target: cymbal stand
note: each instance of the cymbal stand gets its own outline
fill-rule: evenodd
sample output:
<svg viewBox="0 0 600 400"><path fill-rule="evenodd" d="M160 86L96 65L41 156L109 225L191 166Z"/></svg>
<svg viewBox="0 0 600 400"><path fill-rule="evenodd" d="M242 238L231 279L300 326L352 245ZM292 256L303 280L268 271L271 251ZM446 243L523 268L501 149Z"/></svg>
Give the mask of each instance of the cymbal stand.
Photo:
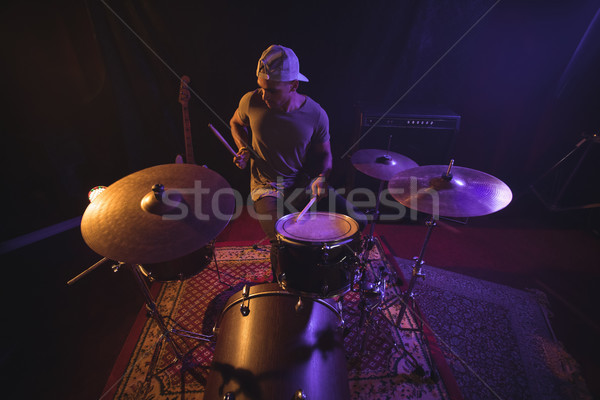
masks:
<svg viewBox="0 0 600 400"><path fill-rule="evenodd" d="M192 339L204 342L211 342L214 335L205 335L181 329L169 328L165 318L160 313L157 305L152 297L150 290L144 276L143 266L136 264L128 264L120 263L121 266L125 265L129 266L144 297L149 316L153 318L161 331L161 335L157 344L148 373L148 378L154 372L162 345L164 341L170 346L175 356L175 360L162 370L166 369L177 362L181 362L182 366L181 373L189 372L197 381L202 382L203 378L193 370L196 366L193 359L192 350L186 352L180 344L175 339L176 336Z"/></svg>
<svg viewBox="0 0 600 400"><path fill-rule="evenodd" d="M402 328L401 322L406 312L409 301L411 301L416 280L425 276L421 272L425 250L433 230L436 225L434 215L427 223L428 230L420 254L413 267L412 275L408 285L408 289L403 293L401 309L395 322L383 312L395 304L398 298L391 298L386 301L385 296L387 277L384 268L379 268L379 275L375 277L375 283L371 283L365 279L366 273L364 266L360 281L359 292L360 298L359 302L360 318L359 327L365 326L365 330L361 344L360 352L363 353L366 346L366 339L375 320L374 317L377 312L389 326L397 331L422 332L422 324L418 323L415 328ZM402 340L395 340L393 335L385 336L397 351L401 352L406 359L407 363L412 367L417 375L424 375L425 371L415 357L405 346ZM425 361L431 369L430 376L433 380L438 376L430 353L425 352L424 356L426 357ZM413 309L417 306L414 302Z"/></svg>
<svg viewBox="0 0 600 400"><path fill-rule="evenodd" d="M364 238L364 246L366 250L367 258L363 260L371 264L372 259L368 258L371 249L375 246L380 256L381 260L384 260L385 268L387 269L387 273L394 275L397 280L398 278L394 271L390 267L386 259L383 255L385 254L383 248L379 239L374 236L374 232L377 221L379 221L381 200L381 195L386 181L380 178L375 207L373 214L373 218L370 225L368 236ZM389 162L391 159L388 155L377 158L376 162L384 164ZM390 151L392 135L390 135L388 141L387 151Z"/></svg>
<svg viewBox="0 0 600 400"><path fill-rule="evenodd" d="M401 328L401 322L407 309L409 301L413 298L413 291L417 278L424 278L425 275L421 272L421 268L424 262L423 259L425 252L428 243L434 227L437 225L434 217L432 216L426 223L428 229L427 230L426 236L419 255L414 264L412 270L411 278L409 281L407 290L403 293L401 308L396 321L396 326L398 329L409 330L415 330L408 328Z"/></svg>
<svg viewBox="0 0 600 400"><path fill-rule="evenodd" d="M387 324L388 329L395 329L394 321L389 318L384 311L390 307L385 300L387 284L389 275L383 265L376 270L370 264L374 281L367 279L368 272L365 263L361 263L360 279L358 283L359 300L358 307L360 313L358 325L359 329L364 327L359 354L364 354L368 338L376 322ZM410 351L408 351L401 339L397 341L394 335L388 335L384 337L396 351L401 352L406 359L407 364L413 368L413 372L420 374L423 373L424 369ZM374 318L377 314L380 318L378 319Z"/></svg>

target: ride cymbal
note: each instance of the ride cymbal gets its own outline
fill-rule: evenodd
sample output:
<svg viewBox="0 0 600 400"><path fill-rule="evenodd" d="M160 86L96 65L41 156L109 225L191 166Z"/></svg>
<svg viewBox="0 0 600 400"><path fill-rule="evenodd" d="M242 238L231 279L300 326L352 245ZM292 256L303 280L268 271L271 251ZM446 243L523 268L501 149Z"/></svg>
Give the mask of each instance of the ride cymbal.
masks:
<svg viewBox="0 0 600 400"><path fill-rule="evenodd" d="M218 235L230 220L235 208L235 198L228 182L217 173L205 167L189 164L166 164L148 168L124 177L111 185L94 199L85 210L81 224L82 235L86 243L99 254L112 260L134 264L155 263L173 260L186 255L204 246Z"/></svg>
<svg viewBox="0 0 600 400"><path fill-rule="evenodd" d="M361 149L352 155L351 162L356 169L371 177L386 181L388 181L395 175L404 170L416 167L418 164L409 158L400 154L385 150L369 149Z"/></svg>
<svg viewBox="0 0 600 400"><path fill-rule="evenodd" d="M499 211L508 205L512 199L512 193L509 187L502 181L488 174L472 169L461 167L451 167L450 175L446 175L450 167L442 165L430 165L413 168L400 172L391 179L388 185L391 195L404 206L418 211L436 216L451 217L470 217L486 215Z"/></svg>

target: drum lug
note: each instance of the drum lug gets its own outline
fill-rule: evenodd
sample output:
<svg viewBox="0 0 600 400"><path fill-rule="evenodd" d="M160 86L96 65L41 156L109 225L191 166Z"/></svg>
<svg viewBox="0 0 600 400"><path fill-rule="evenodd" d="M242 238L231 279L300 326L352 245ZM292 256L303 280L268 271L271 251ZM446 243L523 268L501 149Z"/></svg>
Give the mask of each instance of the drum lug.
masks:
<svg viewBox="0 0 600 400"><path fill-rule="evenodd" d="M298 389L294 394L292 398L292 400L304 400L306 399L306 395L304 393L302 389Z"/></svg>
<svg viewBox="0 0 600 400"><path fill-rule="evenodd" d="M249 286L245 285L242 290L242 295L243 299L240 307L240 311L241 313L244 317L249 315L250 311L249 306Z"/></svg>
<svg viewBox="0 0 600 400"><path fill-rule="evenodd" d="M235 400L235 394L232 392L228 392L223 396L223 400Z"/></svg>
<svg viewBox="0 0 600 400"><path fill-rule="evenodd" d="M287 277L285 273L281 273L278 277L278 282L280 286L283 290L287 290Z"/></svg>
<svg viewBox="0 0 600 400"><path fill-rule="evenodd" d="M329 258L329 254L328 252L331 248L329 245L325 244L324 243L321 249L322 253L322 259L326 264Z"/></svg>
<svg viewBox="0 0 600 400"><path fill-rule="evenodd" d="M338 328L342 330L342 332L345 325L344 314L343 301L343 297L340 297L336 302L336 307L338 312L339 318Z"/></svg>
<svg viewBox="0 0 600 400"><path fill-rule="evenodd" d="M329 285L327 283L323 283L321 286L321 293L323 297L325 297L329 291Z"/></svg>

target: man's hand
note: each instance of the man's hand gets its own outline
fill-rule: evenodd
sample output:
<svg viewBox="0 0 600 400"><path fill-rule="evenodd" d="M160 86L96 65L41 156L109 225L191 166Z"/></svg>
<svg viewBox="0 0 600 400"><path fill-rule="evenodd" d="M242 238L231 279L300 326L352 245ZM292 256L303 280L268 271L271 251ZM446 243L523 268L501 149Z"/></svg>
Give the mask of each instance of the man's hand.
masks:
<svg viewBox="0 0 600 400"><path fill-rule="evenodd" d="M249 150L245 147L242 147L238 152L234 158L233 161L238 168L243 169L245 168L250 158L250 154Z"/></svg>
<svg viewBox="0 0 600 400"><path fill-rule="evenodd" d="M313 196L317 196L317 200L328 196L328 187L325 176L320 175L312 181L311 186L311 191Z"/></svg>

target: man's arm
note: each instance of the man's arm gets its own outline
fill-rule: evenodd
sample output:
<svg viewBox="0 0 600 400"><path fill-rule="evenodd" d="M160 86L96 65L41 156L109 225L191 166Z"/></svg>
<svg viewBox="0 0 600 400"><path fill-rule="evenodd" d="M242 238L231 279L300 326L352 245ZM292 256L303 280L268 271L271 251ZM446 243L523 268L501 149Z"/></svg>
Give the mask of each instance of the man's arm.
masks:
<svg viewBox="0 0 600 400"><path fill-rule="evenodd" d="M314 179L311 185L311 190L313 195L317 195L319 198L327 196L327 184L326 180L332 168L332 155L329 141L325 141L325 142L313 144L311 148L315 162L315 167L318 173L318 177Z"/></svg>
<svg viewBox="0 0 600 400"><path fill-rule="evenodd" d="M311 149L315 162L315 166L316 170L320 176L328 177L332 167L332 156L331 152L330 141L326 141L321 143L312 144Z"/></svg>
<svg viewBox="0 0 600 400"><path fill-rule="evenodd" d="M246 166L250 158L250 152L246 145L249 143L249 136L247 126L241 119L238 115L237 109L230 121L230 125L232 134L234 141L238 148L238 152L233 161L240 169L244 169Z"/></svg>

